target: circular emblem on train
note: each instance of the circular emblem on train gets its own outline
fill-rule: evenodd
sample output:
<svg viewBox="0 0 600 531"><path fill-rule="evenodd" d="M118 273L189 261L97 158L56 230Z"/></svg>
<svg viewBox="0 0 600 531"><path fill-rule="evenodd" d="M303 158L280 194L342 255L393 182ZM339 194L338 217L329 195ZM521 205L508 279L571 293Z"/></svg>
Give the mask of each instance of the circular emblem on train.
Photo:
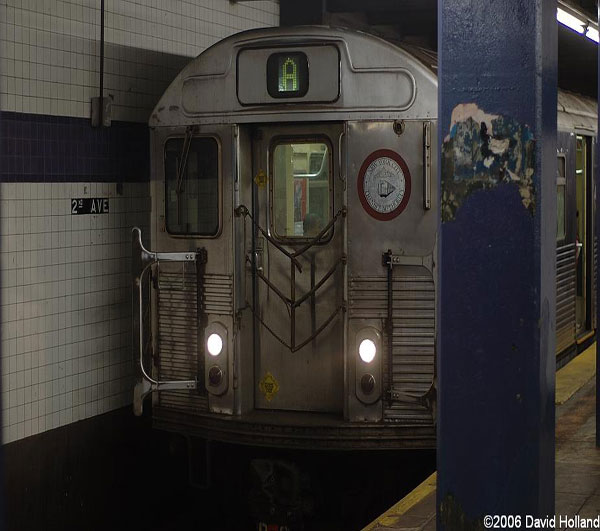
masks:
<svg viewBox="0 0 600 531"><path fill-rule="evenodd" d="M360 169L357 182L360 201L368 214L379 220L391 220L400 214L406 207L410 198L411 186L411 176L407 165L400 155L391 150L381 149L370 154L363 163Z"/></svg>

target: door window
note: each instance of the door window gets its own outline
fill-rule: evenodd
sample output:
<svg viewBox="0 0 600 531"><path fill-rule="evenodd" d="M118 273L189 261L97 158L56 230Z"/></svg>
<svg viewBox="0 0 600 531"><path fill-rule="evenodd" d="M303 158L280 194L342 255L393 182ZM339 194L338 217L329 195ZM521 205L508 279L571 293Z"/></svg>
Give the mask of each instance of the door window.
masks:
<svg viewBox="0 0 600 531"><path fill-rule="evenodd" d="M331 151L329 143L324 140L309 140L295 139L290 141L279 141L274 145L272 159L271 193L272 217L271 223L274 234L281 239L310 239L318 235L332 219L332 186Z"/></svg>
<svg viewBox="0 0 600 531"><path fill-rule="evenodd" d="M168 233L178 235L215 236L219 231L219 153L217 141L210 137L194 137L190 139L174 138L167 140L165 147L165 198L166 228Z"/></svg>

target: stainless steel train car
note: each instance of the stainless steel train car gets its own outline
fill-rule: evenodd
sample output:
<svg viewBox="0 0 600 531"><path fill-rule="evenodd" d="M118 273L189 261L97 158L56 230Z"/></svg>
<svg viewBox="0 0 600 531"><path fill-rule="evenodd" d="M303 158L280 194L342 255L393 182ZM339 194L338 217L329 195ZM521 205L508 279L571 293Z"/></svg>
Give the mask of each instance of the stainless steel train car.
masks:
<svg viewBox="0 0 600 531"><path fill-rule="evenodd" d="M596 287L597 266L596 262L597 236L594 231L595 189L593 176L595 172L598 115L596 101L569 92L558 92L558 130L557 147L558 151L557 196L557 286L556 343L559 366L594 338L596 327Z"/></svg>
<svg viewBox="0 0 600 531"><path fill-rule="evenodd" d="M296 448L431 448L435 446L435 385L437 193L431 179L437 174L437 84L435 55L419 49L400 47L362 32L321 27L263 29L237 34L208 49L186 67L168 88L151 116L151 235L133 234L134 342L138 374L133 406L139 415L145 395L152 394L152 416L156 427L211 439ZM561 352L575 345L577 336L593 330L591 242L591 172L586 170L586 204L579 202L580 190L569 178L579 158L580 137L591 154L593 101L582 115L575 96L562 95L563 175L556 181L565 214L559 217L559 335ZM582 302L574 297L581 262L587 295ZM576 201L587 232L577 232L570 215ZM149 235L151 251L143 243Z"/></svg>

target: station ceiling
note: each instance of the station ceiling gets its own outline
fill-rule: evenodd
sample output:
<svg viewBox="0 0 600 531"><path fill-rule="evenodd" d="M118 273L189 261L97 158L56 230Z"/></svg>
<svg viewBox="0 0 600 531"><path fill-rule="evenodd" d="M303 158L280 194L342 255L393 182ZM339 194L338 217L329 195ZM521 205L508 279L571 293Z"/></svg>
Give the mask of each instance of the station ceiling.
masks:
<svg viewBox="0 0 600 531"><path fill-rule="evenodd" d="M407 41L437 50L437 0L305 0L301 3L296 0L280 0L281 25L312 24L324 24L357 28L377 34L392 41ZM558 72L559 86L564 89L588 95L597 98L598 67L597 52L598 46L593 42L558 24ZM593 18L597 17L596 0L569 0L569 4Z"/></svg>

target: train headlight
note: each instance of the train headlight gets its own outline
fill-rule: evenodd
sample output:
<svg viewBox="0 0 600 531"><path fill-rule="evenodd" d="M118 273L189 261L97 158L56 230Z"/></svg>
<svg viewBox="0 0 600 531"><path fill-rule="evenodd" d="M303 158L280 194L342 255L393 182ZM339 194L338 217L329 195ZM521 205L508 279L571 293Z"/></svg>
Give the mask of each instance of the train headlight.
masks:
<svg viewBox="0 0 600 531"><path fill-rule="evenodd" d="M210 321L204 331L205 336L204 361L204 385L206 390L214 397L222 396L228 391L231 374L231 354L233 346L229 336L228 327L232 326L231 321L226 324L218 321ZM211 411L218 411L221 406L216 404L210 405Z"/></svg>
<svg viewBox="0 0 600 531"><path fill-rule="evenodd" d="M355 331L352 352L354 361L353 365L356 397L361 405L355 403L354 410L350 415L353 420L366 419L376 421L381 418L381 407L372 407L381 399L382 387L381 369L383 353L381 333L376 326L372 326L370 321L362 320L355 323L361 327L357 330L353 327Z"/></svg>
<svg viewBox="0 0 600 531"><path fill-rule="evenodd" d="M359 349L359 355L362 361L366 363L370 363L374 360L377 350L375 342L370 339L364 339L360 342Z"/></svg>
<svg viewBox="0 0 600 531"><path fill-rule="evenodd" d="M220 335L216 333L209 334L207 341L207 350L211 356L218 356L222 352L223 348L223 341Z"/></svg>

